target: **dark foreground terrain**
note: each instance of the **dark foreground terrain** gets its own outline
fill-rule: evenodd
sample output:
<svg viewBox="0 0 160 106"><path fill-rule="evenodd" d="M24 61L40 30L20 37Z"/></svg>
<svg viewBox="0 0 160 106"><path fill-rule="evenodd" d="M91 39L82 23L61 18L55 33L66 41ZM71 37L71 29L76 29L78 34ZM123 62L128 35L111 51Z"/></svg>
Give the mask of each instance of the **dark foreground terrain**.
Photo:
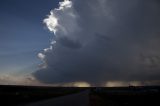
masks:
<svg viewBox="0 0 160 106"><path fill-rule="evenodd" d="M160 106L160 86L136 87L109 87L111 88L103 87L95 87L87 88L67 87L50 87L30 86L17 86L1 85L0 88L0 106L76 106L87 106L85 105L94 106L144 106Z"/></svg>

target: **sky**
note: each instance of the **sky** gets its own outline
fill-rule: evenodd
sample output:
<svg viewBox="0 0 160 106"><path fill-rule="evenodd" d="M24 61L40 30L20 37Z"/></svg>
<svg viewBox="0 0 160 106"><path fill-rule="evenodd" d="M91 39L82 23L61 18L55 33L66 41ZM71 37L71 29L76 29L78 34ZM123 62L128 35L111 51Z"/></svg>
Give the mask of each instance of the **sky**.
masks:
<svg viewBox="0 0 160 106"><path fill-rule="evenodd" d="M48 47L50 43L51 33L47 30L43 23L43 19L47 16L48 12L53 8L57 7L58 5L59 0L0 0L0 14L1 12L0 19L0 70L0 79L6 75L9 76L13 76L17 77L19 75L29 74L37 69L38 66L41 62L37 56L38 52L39 52L44 49L42 48ZM8 83L6 82L1 82L4 83Z"/></svg>
<svg viewBox="0 0 160 106"><path fill-rule="evenodd" d="M0 83L5 84L32 84L60 86L127 86L131 84L134 85L160 85L160 51L159 47L160 43L160 2L157 0L85 0L66 0L62 1L54 0L1 0L0 3L0 50Z"/></svg>

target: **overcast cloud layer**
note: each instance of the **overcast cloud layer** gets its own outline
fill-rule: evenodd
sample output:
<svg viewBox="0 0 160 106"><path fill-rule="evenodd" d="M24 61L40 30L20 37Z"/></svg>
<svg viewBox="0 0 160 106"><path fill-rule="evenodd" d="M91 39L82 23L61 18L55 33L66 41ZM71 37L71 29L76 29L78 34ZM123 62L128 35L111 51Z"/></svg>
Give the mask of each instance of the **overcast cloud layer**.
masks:
<svg viewBox="0 0 160 106"><path fill-rule="evenodd" d="M39 53L38 56L42 59L43 63L38 71L32 74L40 81L44 83L58 84L62 84L76 82L86 82L94 86L104 86L107 82L116 81L129 82L136 81L140 83L153 82L157 82L153 84L160 84L160 26L160 2L157 0L74 0L70 1L66 0L60 3L60 7L51 11L50 14L44 21L50 31L54 32L53 37L50 48L44 49L43 53Z"/></svg>

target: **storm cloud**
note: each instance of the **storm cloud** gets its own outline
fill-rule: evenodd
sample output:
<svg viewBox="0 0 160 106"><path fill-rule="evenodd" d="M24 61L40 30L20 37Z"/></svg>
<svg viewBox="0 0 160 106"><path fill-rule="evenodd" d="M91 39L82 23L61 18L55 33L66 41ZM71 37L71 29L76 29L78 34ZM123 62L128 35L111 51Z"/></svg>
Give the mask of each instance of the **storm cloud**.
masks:
<svg viewBox="0 0 160 106"><path fill-rule="evenodd" d="M160 41L160 2L157 0L74 0L70 1L66 0L62 2L61 1L58 8L51 10L50 14L44 21L50 31L53 32L53 40L50 47L46 49L41 53L39 55L43 61L42 65L46 67L39 67L41 68L32 74L40 81L44 83L55 84L63 84L77 82L85 82L93 86L102 86L113 81L128 82L137 81L138 83L145 84L145 82L157 82L153 84L160 84L160 47L159 49Z"/></svg>

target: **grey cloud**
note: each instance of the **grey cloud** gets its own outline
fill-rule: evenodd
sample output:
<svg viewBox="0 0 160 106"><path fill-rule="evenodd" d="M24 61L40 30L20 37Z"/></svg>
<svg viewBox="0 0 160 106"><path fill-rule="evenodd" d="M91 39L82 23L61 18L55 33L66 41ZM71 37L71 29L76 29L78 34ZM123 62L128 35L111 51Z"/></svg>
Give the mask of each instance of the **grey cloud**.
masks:
<svg viewBox="0 0 160 106"><path fill-rule="evenodd" d="M67 30L71 30L67 35L60 32L61 28L56 34L57 43L53 46L53 50L43 53L47 56L45 60L48 66L46 69L41 69L32 74L39 80L46 83L51 83L56 84L82 81L87 82L93 85L98 86L102 85L108 81L141 81L139 82L148 81L155 81L160 80L160 58L160 51L159 47L160 43L160 36L159 38L160 30L160 3L156 0L102 0L87 0L83 1L77 0L73 0L72 10L68 10L63 12L70 12L77 16L77 18L73 20L74 24L74 27L72 27L73 23L67 27ZM58 16L67 21L67 17L65 18L66 15L61 14ZM60 23L66 25L64 21ZM69 18L69 23L71 20Z"/></svg>
<svg viewBox="0 0 160 106"><path fill-rule="evenodd" d="M60 42L62 45L67 47L70 48L76 49L81 48L82 45L81 45L79 41L70 40L69 38L65 37L58 39L57 42Z"/></svg>

